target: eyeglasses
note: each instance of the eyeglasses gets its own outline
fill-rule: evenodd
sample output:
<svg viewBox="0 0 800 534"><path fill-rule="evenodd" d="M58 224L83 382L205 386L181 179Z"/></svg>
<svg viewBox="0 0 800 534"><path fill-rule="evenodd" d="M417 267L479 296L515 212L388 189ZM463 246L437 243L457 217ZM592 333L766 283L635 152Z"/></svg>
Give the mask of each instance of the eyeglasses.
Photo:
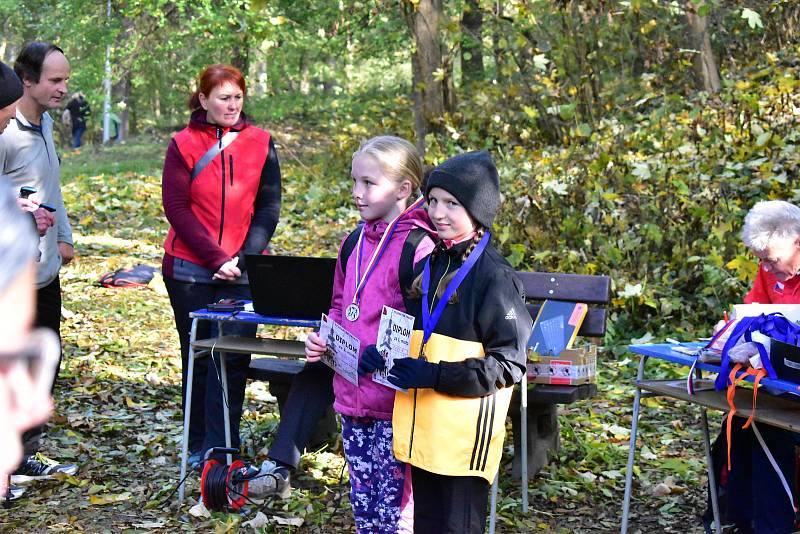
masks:
<svg viewBox="0 0 800 534"><path fill-rule="evenodd" d="M39 328L30 333L22 347L14 351L6 351L0 350L0 374L7 377L19 376L19 373L25 373L33 387L33 391L27 392L28 394L50 393L53 377L59 360L60 348L60 342L58 337L52 330L45 328ZM24 395L26 392L17 392Z"/></svg>

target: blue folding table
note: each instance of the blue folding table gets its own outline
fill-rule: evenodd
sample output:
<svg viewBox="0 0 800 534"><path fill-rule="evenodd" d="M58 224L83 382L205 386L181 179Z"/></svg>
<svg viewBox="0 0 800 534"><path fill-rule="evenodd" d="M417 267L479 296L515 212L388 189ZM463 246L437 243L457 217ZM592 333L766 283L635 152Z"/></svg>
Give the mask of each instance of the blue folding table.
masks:
<svg viewBox="0 0 800 534"><path fill-rule="evenodd" d="M676 344L646 344L629 346L629 351L641 356L635 384L635 391L626 476L621 529L622 534L627 534L640 405L643 390L654 396L666 396L692 403L700 407L704 443L709 483L712 488L716 487L711 454L707 415L707 407L725 412L729 409L724 391L716 391L712 389L696 390L694 394L688 393L684 380L646 380L644 376L646 364L650 358L669 362L681 366L692 367L697 357L679 352L675 348L700 349L703 345L699 343ZM800 403L775 396L766 391L759 396L754 420L796 432L800 432ZM738 414L747 418L752 412L752 392L738 387L734 401ZM764 378L759 384L773 390L800 394L800 385L787 381ZM702 379L702 372L720 373L720 365L698 361L695 366L695 379ZM721 533L721 527L716 492L710 491L716 531ZM747 375L746 380L753 382L753 375Z"/></svg>
<svg viewBox="0 0 800 534"><path fill-rule="evenodd" d="M183 502L188 454L188 440L190 424L193 374L195 358L218 353L220 360L220 373L223 401L228 398L225 356L227 352L244 353L304 358L303 342L279 339L261 338L251 338L236 336L224 336L223 329L225 324L234 322L291 327L319 328L320 321L285 317L265 316L251 311L217 312L202 309L189 313L192 320L189 349L186 392L186 403L184 415L179 492L179 502ZM196 340L197 326L200 321L216 322L218 331L216 338ZM223 409L226 447L230 448L231 444L229 412ZM229 454L228 463L231 459Z"/></svg>

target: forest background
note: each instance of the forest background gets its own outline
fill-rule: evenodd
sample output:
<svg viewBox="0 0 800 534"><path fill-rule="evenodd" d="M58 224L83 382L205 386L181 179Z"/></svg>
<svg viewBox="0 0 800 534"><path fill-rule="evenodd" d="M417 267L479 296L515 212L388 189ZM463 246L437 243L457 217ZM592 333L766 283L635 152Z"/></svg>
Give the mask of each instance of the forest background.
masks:
<svg viewBox="0 0 800 534"><path fill-rule="evenodd" d="M24 521L48 519L38 502L76 502L78 513L61 510L65 530L117 529L113 516L128 528L173 529L176 519L155 506L173 487L179 419L175 396L180 365L167 302L163 295L103 291L92 284L107 269L140 261L157 265L166 223L160 211L160 167L168 136L187 122L186 100L200 69L211 62L232 62L248 74L247 115L275 134L284 171L284 208L273 246L278 253L334 255L341 236L358 219L349 197L349 158L361 140L384 132L413 139L430 165L463 150L490 149L500 169L504 202L494 230L499 246L516 269L610 275L614 294L600 377L601 398L562 409L562 451L530 487L541 502L529 517L519 517L519 489L504 483L503 526L509 532L534 529L613 531L618 520L631 390L625 383L634 369L624 350L628 342L704 336L729 305L742 299L758 267L739 241L742 216L759 199L799 200L800 2L787 0L547 0L181 1L0 0L0 59L11 64L26 39L54 40L72 61L71 89L85 91L93 109L86 149L63 153L65 195L82 260L64 271L66 382L73 386L60 392L54 439L101 471L51 487L24 507ZM642 437L644 460L635 506L639 528L684 529L703 506L701 459L690 454L695 431L680 421L698 417L684 406L650 400L657 438ZM314 465L308 484L283 510L285 516L304 517L304 528L326 532L334 509L348 527L335 458L324 451L303 460ZM106 148L99 145L107 53L109 58L112 110L121 117L124 142ZM250 445L258 454L275 417L256 406L267 394L255 387L248 399L254 430ZM233 528L246 518L222 514L208 520L217 529ZM187 519L181 529L207 528L201 519ZM119 455L131 460L110 468L106 460ZM139 424L135 438L124 429ZM132 491L129 473L139 474Z"/></svg>

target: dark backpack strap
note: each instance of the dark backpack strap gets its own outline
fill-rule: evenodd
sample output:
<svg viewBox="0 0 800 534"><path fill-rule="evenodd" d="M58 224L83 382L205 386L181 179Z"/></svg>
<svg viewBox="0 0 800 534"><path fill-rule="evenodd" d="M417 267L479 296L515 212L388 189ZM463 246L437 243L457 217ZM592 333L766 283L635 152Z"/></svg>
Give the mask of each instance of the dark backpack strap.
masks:
<svg viewBox="0 0 800 534"><path fill-rule="evenodd" d="M191 172L191 180L195 179L209 163L237 138L240 132L231 130L219 139L219 142L215 142L197 163Z"/></svg>
<svg viewBox="0 0 800 534"><path fill-rule="evenodd" d="M347 264L350 256L355 248L364 223L363 221L360 221L356 227L347 237L342 245L340 255L340 262L342 274L346 274Z"/></svg>
<svg viewBox="0 0 800 534"><path fill-rule="evenodd" d="M404 243L400 258L399 271L399 279L401 290L405 292L413 280L414 260L417 248L421 242L429 233L421 228L416 228L410 231Z"/></svg>

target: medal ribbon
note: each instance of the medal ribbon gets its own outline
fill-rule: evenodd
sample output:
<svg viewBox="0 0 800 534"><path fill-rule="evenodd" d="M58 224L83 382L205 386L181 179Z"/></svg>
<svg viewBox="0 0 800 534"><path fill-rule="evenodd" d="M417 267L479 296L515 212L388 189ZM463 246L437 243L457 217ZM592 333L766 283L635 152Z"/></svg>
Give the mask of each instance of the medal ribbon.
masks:
<svg viewBox="0 0 800 534"><path fill-rule="evenodd" d="M368 280L386 248L390 239L400 220L406 215L424 203L424 197L420 197L389 223L373 253L364 271L363 275L360 274L363 249L364 228L362 228L356 248L356 266L355 276L356 284L355 291L352 303L357 305L360 301L360 295Z"/></svg>
<svg viewBox="0 0 800 534"><path fill-rule="evenodd" d="M426 344L432 334L434 329L440 318L450 298L460 285L476 262L479 257L488 244L490 236L490 232L486 231L478 244L459 268L454 277L445 289L442 296L431 313L428 299L430 284L430 256L426 261L423 272L422 285L422 293L423 336L422 347Z"/></svg>

